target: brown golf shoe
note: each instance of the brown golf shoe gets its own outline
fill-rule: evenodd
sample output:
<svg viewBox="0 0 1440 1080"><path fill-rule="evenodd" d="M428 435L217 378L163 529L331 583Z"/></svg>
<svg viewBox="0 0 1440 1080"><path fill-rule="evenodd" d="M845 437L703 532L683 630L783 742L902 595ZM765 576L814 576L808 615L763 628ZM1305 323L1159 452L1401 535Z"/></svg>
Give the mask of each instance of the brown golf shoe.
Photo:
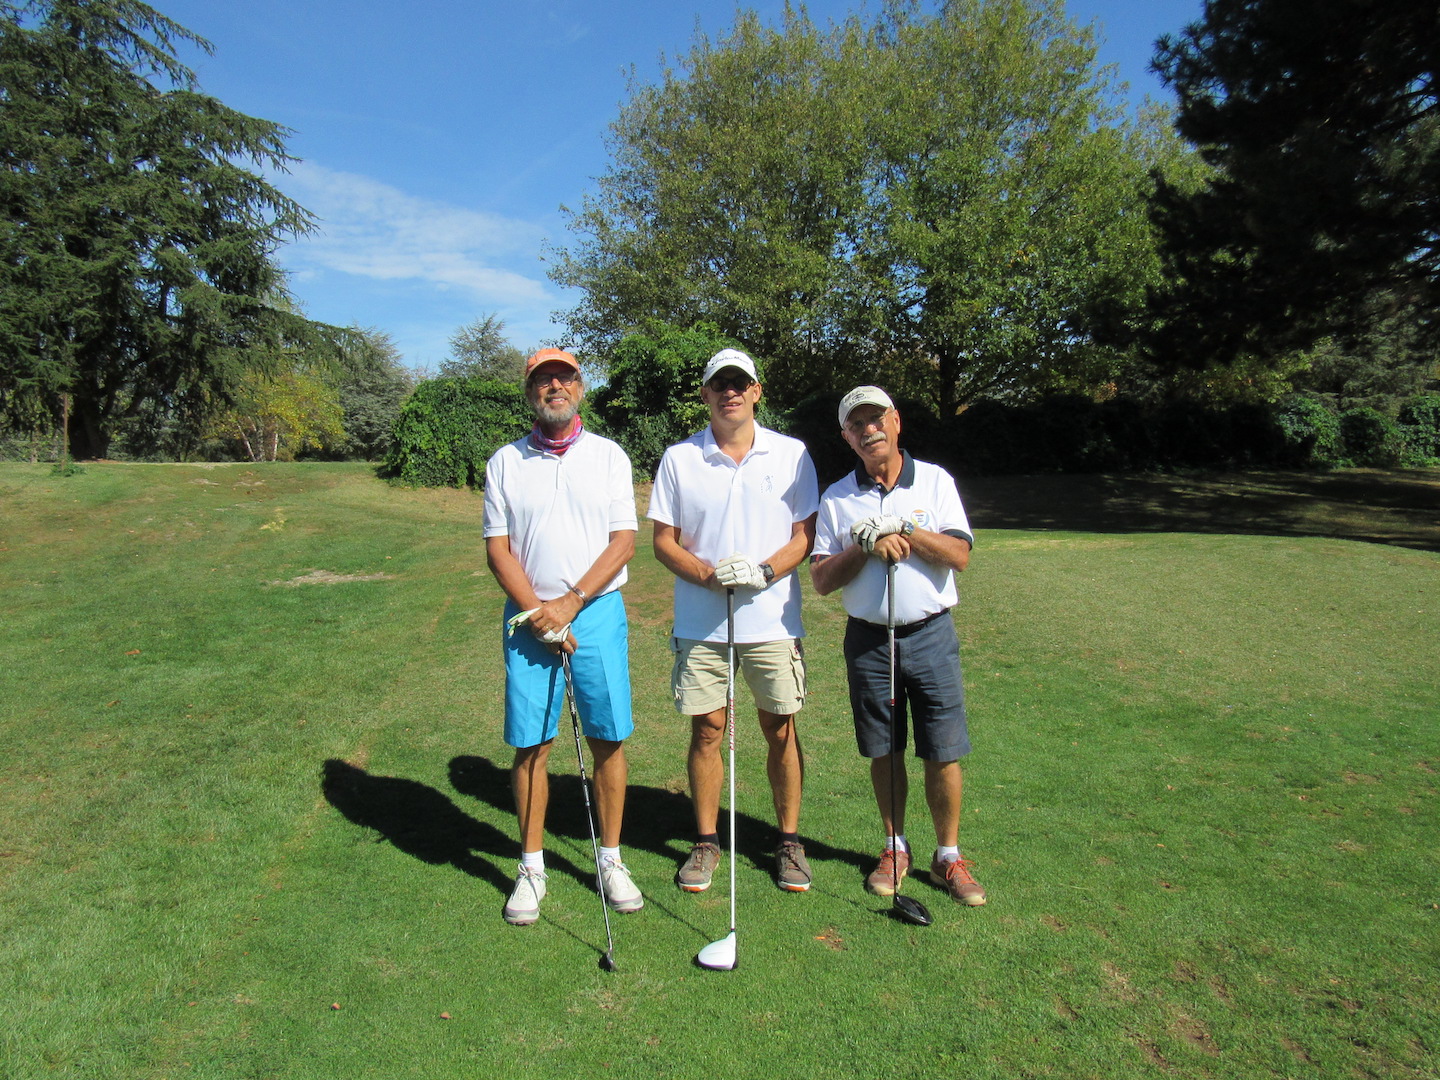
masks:
<svg viewBox="0 0 1440 1080"><path fill-rule="evenodd" d="M721 854L719 847L708 842L699 842L693 846L686 860L676 874L676 883L682 890L690 892L700 892L709 888L712 882L713 875L720 862Z"/></svg>
<svg viewBox="0 0 1440 1080"><path fill-rule="evenodd" d="M865 885L868 892L880 896L892 896L896 893L897 879L902 882L911 870L911 853L903 848L898 851L898 861L896 851L887 846L880 858L878 865L866 878Z"/></svg>
<svg viewBox="0 0 1440 1080"><path fill-rule="evenodd" d="M946 863L933 859L929 874L930 881L946 890L953 901L971 906L979 906L986 903L986 894L984 888L975 880L970 869L972 864L962 857Z"/></svg>

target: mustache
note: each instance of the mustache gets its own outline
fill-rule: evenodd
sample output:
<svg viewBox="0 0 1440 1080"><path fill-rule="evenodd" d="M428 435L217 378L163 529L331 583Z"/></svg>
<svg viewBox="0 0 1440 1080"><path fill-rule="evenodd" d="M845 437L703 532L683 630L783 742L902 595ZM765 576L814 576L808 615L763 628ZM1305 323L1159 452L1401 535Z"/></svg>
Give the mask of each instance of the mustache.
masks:
<svg viewBox="0 0 1440 1080"><path fill-rule="evenodd" d="M862 440L861 446L870 446L877 442L883 441L886 437L883 432L876 431L871 433Z"/></svg>

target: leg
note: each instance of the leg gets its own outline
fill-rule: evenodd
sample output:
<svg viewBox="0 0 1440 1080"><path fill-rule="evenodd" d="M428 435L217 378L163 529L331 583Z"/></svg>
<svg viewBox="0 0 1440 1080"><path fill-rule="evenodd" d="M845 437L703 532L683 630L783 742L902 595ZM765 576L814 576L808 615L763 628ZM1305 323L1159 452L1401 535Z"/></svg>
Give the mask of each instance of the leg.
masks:
<svg viewBox="0 0 1440 1080"><path fill-rule="evenodd" d="M542 850L544 841L544 831L549 792L548 769L548 758L554 739L533 746L516 749L512 771L512 784L516 805L522 852Z"/></svg>
<svg viewBox="0 0 1440 1080"><path fill-rule="evenodd" d="M602 847L619 847L628 775L627 763L623 742L586 737L593 759L593 783Z"/></svg>
<svg viewBox="0 0 1440 1080"><path fill-rule="evenodd" d="M891 820L891 757L887 755L871 759L870 767L872 785L886 836L903 836L905 832L905 822L908 793L908 778L903 750L900 750L895 760L894 821ZM928 789L928 775L927 771L927 793Z"/></svg>
<svg viewBox="0 0 1440 1080"><path fill-rule="evenodd" d="M957 847L962 793L962 771L958 761L940 762L926 760L924 764L926 796L934 825L937 847Z"/></svg>
<svg viewBox="0 0 1440 1080"><path fill-rule="evenodd" d="M780 716L757 708L761 727L767 742L767 772L780 833L794 833L798 831L803 780L803 759L796 729L794 716Z"/></svg>
<svg viewBox="0 0 1440 1080"><path fill-rule="evenodd" d="M697 832L702 836L716 833L720 798L724 775L721 747L725 733L726 709L722 709L691 717L692 734L687 761Z"/></svg>

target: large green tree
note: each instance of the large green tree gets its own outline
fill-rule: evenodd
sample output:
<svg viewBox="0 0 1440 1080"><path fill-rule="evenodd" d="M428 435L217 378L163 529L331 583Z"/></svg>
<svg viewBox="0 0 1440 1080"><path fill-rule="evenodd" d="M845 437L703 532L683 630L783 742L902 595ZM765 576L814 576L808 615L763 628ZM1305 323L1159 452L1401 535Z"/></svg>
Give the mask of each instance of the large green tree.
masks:
<svg viewBox="0 0 1440 1080"><path fill-rule="evenodd" d="M1059 0L949 0L927 15L914 3L889 3L877 18L818 29L801 10L787 8L777 29L742 10L731 33L716 43L700 36L678 70L668 68L657 84L636 86L611 129L612 165L571 221L577 240L556 260L555 280L582 289L582 300L568 315L570 335L601 354L648 318L685 326L707 321L769 362L767 386L785 404L833 383L872 377L949 410L977 398L1100 380L1116 358L1095 340L1094 325L1122 323L1138 310L1158 268L1143 207L1151 183L1147 172L1176 154L1177 141L1159 124L1127 122L1115 109L1109 74L1096 66L1091 35L1066 21Z"/></svg>
<svg viewBox="0 0 1440 1080"><path fill-rule="evenodd" d="M1154 66L1179 98L1178 128L1215 170L1208 184L1189 193L1161 185L1155 216L1164 233L1167 287L1155 295L1160 328L1153 345L1158 358L1199 366L1251 356L1279 357L1328 336L1358 340L1405 308L1434 341L1440 330L1440 167L1440 7L1429 0L1206 0L1201 20L1161 42Z"/></svg>
<svg viewBox="0 0 1440 1080"><path fill-rule="evenodd" d="M451 355L440 365L439 376L446 378L495 380L520 385L523 381L524 353L509 340L505 333L505 322L495 313L478 318L459 328L450 338Z"/></svg>
<svg viewBox="0 0 1440 1080"><path fill-rule="evenodd" d="M177 57L178 44L211 45L138 0L0 0L0 355L0 403L11 416L58 409L63 394L71 399L70 448L76 457L104 456L118 420L153 410L197 415L225 403L248 371L297 342L315 343L325 333L286 305L282 276L273 259L277 245L311 227L309 214L250 168L285 168L284 128L240 113L197 91L193 74Z"/></svg>

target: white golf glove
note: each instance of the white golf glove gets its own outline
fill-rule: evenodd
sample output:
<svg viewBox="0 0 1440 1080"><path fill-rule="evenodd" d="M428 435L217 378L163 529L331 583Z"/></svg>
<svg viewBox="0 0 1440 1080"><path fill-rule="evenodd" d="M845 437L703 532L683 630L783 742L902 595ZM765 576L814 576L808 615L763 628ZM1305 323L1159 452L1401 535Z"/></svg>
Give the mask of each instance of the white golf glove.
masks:
<svg viewBox="0 0 1440 1080"><path fill-rule="evenodd" d="M905 518L895 515L877 515L857 521L851 528L851 534L856 543L868 554L873 553L876 542L885 536L903 532L907 523Z"/></svg>
<svg viewBox="0 0 1440 1080"><path fill-rule="evenodd" d="M716 579L727 588L749 588L759 590L764 589L768 583L759 565L745 555L734 554L721 561L716 567Z"/></svg>
<svg viewBox="0 0 1440 1080"><path fill-rule="evenodd" d="M560 644L567 640L570 629L570 624L566 624L562 629L543 632L545 633L537 635L541 641L547 644ZM513 635L516 629L528 622L538 609L536 608L521 612L507 621L507 637Z"/></svg>

